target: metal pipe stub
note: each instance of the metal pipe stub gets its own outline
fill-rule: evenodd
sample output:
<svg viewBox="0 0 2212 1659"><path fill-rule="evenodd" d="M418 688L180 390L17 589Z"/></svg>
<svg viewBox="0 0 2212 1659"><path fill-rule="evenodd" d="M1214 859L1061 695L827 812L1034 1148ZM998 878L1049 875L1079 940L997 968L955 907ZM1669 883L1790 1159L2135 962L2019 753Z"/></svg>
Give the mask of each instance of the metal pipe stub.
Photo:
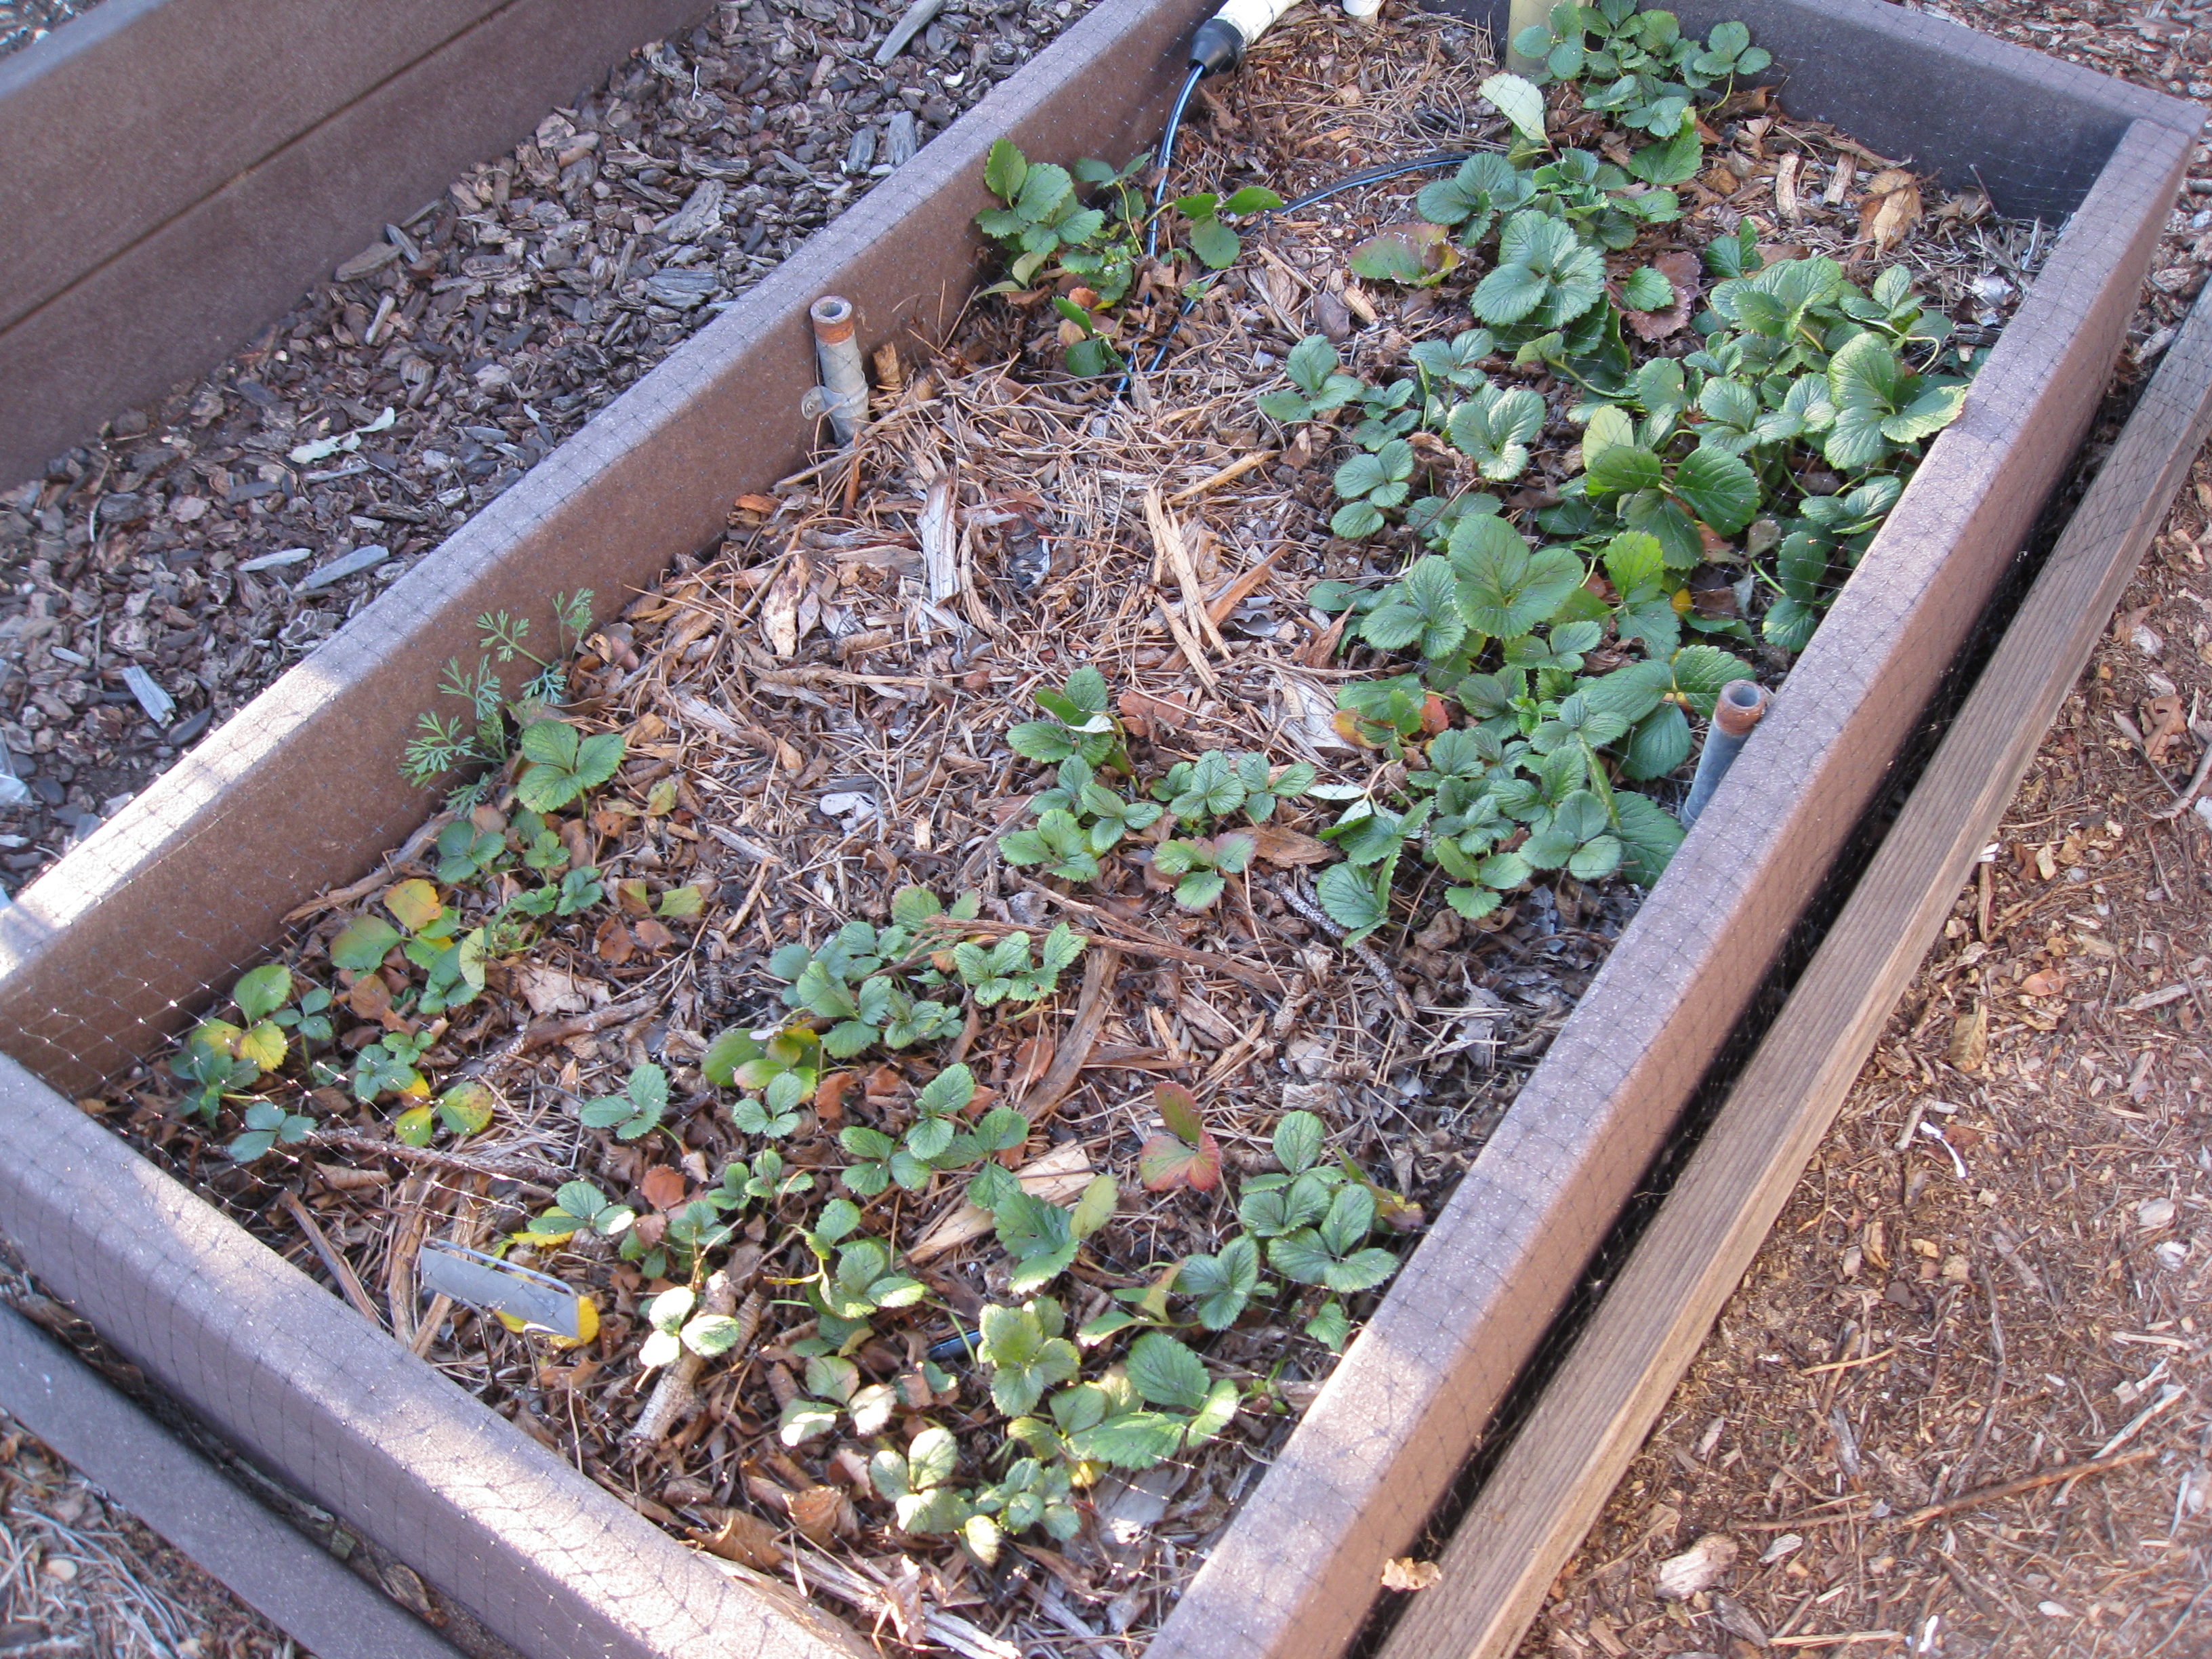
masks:
<svg viewBox="0 0 2212 1659"><path fill-rule="evenodd" d="M835 295L823 296L813 302L808 313L814 333L821 385L808 400L808 413L827 417L840 446L849 445L867 415L868 393L863 360L855 331L855 308L848 300Z"/></svg>
<svg viewBox="0 0 2212 1659"><path fill-rule="evenodd" d="M1770 702L1770 693L1754 681L1741 678L1724 685L1718 695L1711 724L1691 787L1678 815L1686 830L1694 824L1733 763L1743 744L1761 720Z"/></svg>

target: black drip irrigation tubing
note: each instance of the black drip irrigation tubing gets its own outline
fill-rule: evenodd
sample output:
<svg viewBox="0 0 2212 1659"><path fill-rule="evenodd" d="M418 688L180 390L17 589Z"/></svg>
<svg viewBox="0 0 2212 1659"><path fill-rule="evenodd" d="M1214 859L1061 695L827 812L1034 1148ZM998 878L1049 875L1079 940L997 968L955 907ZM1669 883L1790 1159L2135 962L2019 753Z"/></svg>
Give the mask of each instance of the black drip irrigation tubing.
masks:
<svg viewBox="0 0 2212 1659"><path fill-rule="evenodd" d="M1421 172L1462 166L1475 152L1439 153L1415 160L1363 168L1263 214L1261 224L1270 224L1277 215L1295 213L1351 189ZM1179 329L1216 280L1231 266L1195 281L1161 340L1146 374L1156 374L1164 367ZM1174 139L1187 101L1201 76L1194 68L1170 114L1162 147L1162 175L1155 191L1154 209L1164 204ZM1127 367L1106 406L1109 412L1123 400L1138 372L1133 362ZM1146 257L1157 257L1158 220L1156 216L1148 231Z"/></svg>

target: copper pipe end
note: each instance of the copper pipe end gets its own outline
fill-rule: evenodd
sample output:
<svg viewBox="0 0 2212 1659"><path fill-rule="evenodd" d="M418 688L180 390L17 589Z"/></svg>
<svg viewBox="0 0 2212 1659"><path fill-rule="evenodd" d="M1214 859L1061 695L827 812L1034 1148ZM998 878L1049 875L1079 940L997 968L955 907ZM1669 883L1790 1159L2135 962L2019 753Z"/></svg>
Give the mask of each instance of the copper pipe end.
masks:
<svg viewBox="0 0 2212 1659"><path fill-rule="evenodd" d="M817 342L823 345L837 345L851 339L854 332L854 308L849 301L837 295L824 295L810 307L809 314Z"/></svg>
<svg viewBox="0 0 2212 1659"><path fill-rule="evenodd" d="M1731 682L1722 689L1715 708L1714 723L1723 734L1740 740L1747 737L1759 722L1770 702L1768 691L1755 682L1746 679Z"/></svg>

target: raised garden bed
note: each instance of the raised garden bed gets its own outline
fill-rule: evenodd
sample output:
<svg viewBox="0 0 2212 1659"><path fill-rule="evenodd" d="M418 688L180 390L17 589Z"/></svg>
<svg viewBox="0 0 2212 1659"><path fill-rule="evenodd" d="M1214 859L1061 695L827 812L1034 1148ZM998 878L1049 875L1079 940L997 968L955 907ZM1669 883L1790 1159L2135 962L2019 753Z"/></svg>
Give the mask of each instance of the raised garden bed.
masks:
<svg viewBox="0 0 2212 1659"><path fill-rule="evenodd" d="M1917 161L1973 161L2001 210L2063 211L2064 168L2106 168L1998 352L1983 370L1966 420L1940 442L1740 767L1373 1321L1159 1638L1193 1650L1322 1650L1349 1631L1370 1601L1380 1561L1409 1538L1748 994L2007 557L2087 412L2188 144L2185 128L2156 122L2162 106L1911 20L1869 12L1855 58L1910 50L2015 76L2076 119L2090 159L2057 165L2044 119L2033 154L2008 155L1998 137L1976 155L1930 134ZM871 304L898 297L864 255L853 270L817 270L817 246L653 378L697 390L706 407L673 411L654 436L685 436L712 489L690 478L666 447L626 460L617 427L648 418L643 386L439 556L458 579L476 559L480 585L429 616L398 617L393 601L429 586L410 577L306 671L331 685L357 673L359 701L386 708L383 751L295 676L253 711L298 725L279 748L269 724L219 734L198 757L233 777L226 789L174 776L33 890L5 924L27 944L1 994L20 1019L19 1056L73 1086L149 1046L69 1011L133 994L149 1025L252 959L276 910L357 868L416 811L374 769L394 755L434 664L468 646L468 621L483 610L522 608L557 586L615 586L645 572L596 568L575 533L599 511L645 535L648 497L691 538L652 523L670 553L703 543L722 502L781 468L715 470L704 358L746 355L730 325L781 297L780 385L755 373L758 428L777 430L808 376L795 312L830 287ZM197 1353L161 1338L159 1292L84 1270L83 1249L130 1249L112 1222L100 1245L68 1243L69 1199L18 1182L4 1217L47 1277L249 1445L276 1441L260 1413L213 1386L235 1328L209 1329ZM945 231L969 210L981 148L1006 131L1033 155L1114 154L1137 147L1158 102L1101 112L1095 73L1082 124L1023 123L1018 98L978 112L957 173L921 210ZM494 532L533 499L547 508L545 560L507 589L483 570ZM349 844L325 812L304 880L269 871L271 846L301 847L317 814L270 811L306 777L359 820ZM1056 50L1071 59L1119 34L1139 56L1171 49L1188 18L1145 20L1109 6ZM152 964L188 954L173 918L216 884L246 891L259 916L224 917L176 970L151 980ZM130 1161L52 1097L21 1135L125 1170ZM162 896L157 872L113 895L81 884L88 866L115 872L164 852L179 887ZM1916 149L1895 131L1877 138L1880 102L1814 107L1893 154ZM1794 8L1740 9L1791 67ZM324 1374L292 1394L303 1425L345 1386ZM210 872L219 839L250 823L256 850ZM624 503L581 485L580 462L635 487ZM266 1257L217 1229L207 1237L258 1275ZM685 1571L633 1538L635 1563ZM459 1591L489 1618L484 1581ZM437 1579L437 1560L389 1540ZM163 848L162 803L180 835ZM420 649L401 623L440 642Z"/></svg>

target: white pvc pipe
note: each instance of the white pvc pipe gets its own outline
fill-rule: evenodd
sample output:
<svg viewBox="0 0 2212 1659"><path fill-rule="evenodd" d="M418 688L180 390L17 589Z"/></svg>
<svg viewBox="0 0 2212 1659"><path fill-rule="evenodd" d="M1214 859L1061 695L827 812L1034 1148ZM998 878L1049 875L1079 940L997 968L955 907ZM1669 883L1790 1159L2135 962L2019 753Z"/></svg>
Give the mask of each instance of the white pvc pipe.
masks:
<svg viewBox="0 0 2212 1659"><path fill-rule="evenodd" d="M1216 15L1217 18L1235 28L1248 47L1257 42L1262 33L1297 3L1298 0L1227 0Z"/></svg>

